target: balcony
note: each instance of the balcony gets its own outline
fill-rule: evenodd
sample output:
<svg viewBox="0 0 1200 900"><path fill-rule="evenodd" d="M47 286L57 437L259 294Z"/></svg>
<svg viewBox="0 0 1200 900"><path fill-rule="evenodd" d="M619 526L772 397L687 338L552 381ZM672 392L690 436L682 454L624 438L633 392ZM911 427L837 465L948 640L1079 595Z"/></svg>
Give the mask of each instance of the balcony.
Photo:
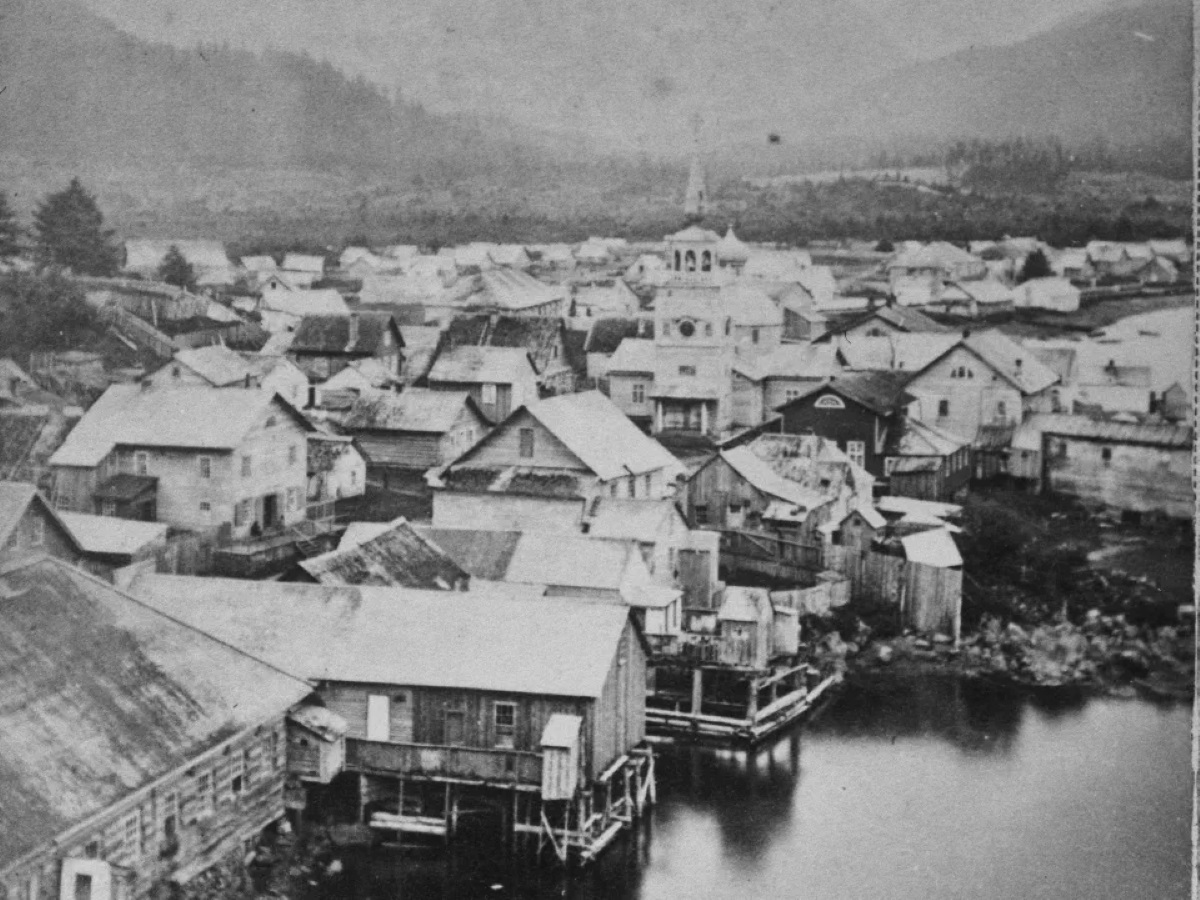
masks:
<svg viewBox="0 0 1200 900"><path fill-rule="evenodd" d="M510 785L514 783L540 786L542 779L542 757L540 753L503 749L490 749L421 744L402 744L349 739L346 748L346 768L429 778L452 779Z"/></svg>

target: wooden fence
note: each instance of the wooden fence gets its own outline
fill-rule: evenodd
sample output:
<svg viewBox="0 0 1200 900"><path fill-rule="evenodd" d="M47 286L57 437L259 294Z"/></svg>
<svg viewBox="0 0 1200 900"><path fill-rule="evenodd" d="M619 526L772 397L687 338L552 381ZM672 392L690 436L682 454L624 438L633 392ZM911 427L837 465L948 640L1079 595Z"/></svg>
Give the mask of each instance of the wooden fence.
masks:
<svg viewBox="0 0 1200 900"><path fill-rule="evenodd" d="M856 602L893 604L898 607L902 626L923 632L940 632L958 639L961 620L962 571L911 562L900 557L867 551L861 553L840 553L840 569L849 580L851 599Z"/></svg>
<svg viewBox="0 0 1200 900"><path fill-rule="evenodd" d="M102 316L103 320L132 341L163 359L170 359L180 347L171 337L119 306L111 305L104 309Z"/></svg>
<svg viewBox="0 0 1200 900"><path fill-rule="evenodd" d="M802 587L815 585L817 573L825 568L822 547L779 538L769 534L724 529L721 533L720 560L721 567L730 572L747 571L784 581L791 581Z"/></svg>

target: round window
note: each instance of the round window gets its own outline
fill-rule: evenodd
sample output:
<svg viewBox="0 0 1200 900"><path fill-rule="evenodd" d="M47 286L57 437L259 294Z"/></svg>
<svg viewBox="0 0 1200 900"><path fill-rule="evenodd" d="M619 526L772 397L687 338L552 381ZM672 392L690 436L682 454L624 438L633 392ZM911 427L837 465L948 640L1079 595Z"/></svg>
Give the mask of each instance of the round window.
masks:
<svg viewBox="0 0 1200 900"><path fill-rule="evenodd" d="M689 320L685 320L680 322L678 329L681 335L686 338L689 338L695 334L696 328L695 323Z"/></svg>

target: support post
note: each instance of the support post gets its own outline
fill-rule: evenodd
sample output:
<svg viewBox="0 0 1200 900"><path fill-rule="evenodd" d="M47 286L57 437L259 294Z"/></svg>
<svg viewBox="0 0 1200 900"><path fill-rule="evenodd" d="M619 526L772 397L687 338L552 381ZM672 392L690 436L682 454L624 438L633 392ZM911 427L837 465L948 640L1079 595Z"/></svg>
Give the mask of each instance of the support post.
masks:
<svg viewBox="0 0 1200 900"><path fill-rule="evenodd" d="M747 709L747 719L752 720L756 717L758 709L758 680L756 676L752 676L749 680L749 685Z"/></svg>
<svg viewBox="0 0 1200 900"><path fill-rule="evenodd" d="M702 710L703 686L703 668L697 667L693 669L692 678L691 712L694 716L700 714Z"/></svg>

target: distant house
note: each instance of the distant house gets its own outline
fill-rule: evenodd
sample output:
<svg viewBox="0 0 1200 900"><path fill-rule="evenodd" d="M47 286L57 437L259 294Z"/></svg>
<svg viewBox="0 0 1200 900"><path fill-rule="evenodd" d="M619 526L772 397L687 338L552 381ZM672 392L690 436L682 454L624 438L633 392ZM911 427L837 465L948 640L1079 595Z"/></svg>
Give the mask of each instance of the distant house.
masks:
<svg viewBox="0 0 1200 900"><path fill-rule="evenodd" d="M362 448L372 471L391 469L412 469L423 470L448 463L469 449L491 429L490 421L468 391L442 391L420 388L407 388L399 394L386 393L360 397L342 423L343 430L354 437Z"/></svg>
<svg viewBox="0 0 1200 900"><path fill-rule="evenodd" d="M769 353L782 343L784 328L784 313L764 290L747 283L736 283L721 287L722 299L731 315L734 340L738 353L744 356L752 356Z"/></svg>
<svg viewBox="0 0 1200 900"><path fill-rule="evenodd" d="M1117 365L1114 360L1109 360L1102 368L1086 368L1077 373L1074 396L1077 401L1110 412L1149 413L1153 404L1153 367L1148 365Z"/></svg>
<svg viewBox="0 0 1200 900"><path fill-rule="evenodd" d="M400 519L388 524L387 530L360 543L303 560L299 564L301 572L309 581L330 586L351 586L370 585L415 588L430 590L466 590L471 577L437 546L413 530L406 520Z"/></svg>
<svg viewBox="0 0 1200 900"><path fill-rule="evenodd" d="M576 532L589 504L597 497L657 499L668 495L681 468L677 460L659 444L637 429L606 396L593 391L549 398L521 407L478 443L443 469L429 474L434 487L433 523L439 527L492 528L502 530L546 529Z"/></svg>
<svg viewBox="0 0 1200 900"><path fill-rule="evenodd" d="M442 342L443 350L466 346L519 348L526 350L537 372L540 384L545 391L552 393L564 393L574 389L574 377L566 358L565 337L566 329L561 319L540 317L491 315L483 316L459 317L450 322L443 333Z"/></svg>
<svg viewBox="0 0 1200 900"><path fill-rule="evenodd" d="M640 308L640 304L636 295L620 277L574 283L571 288L570 307L567 314L573 318L627 317L636 316Z"/></svg>
<svg viewBox="0 0 1200 900"><path fill-rule="evenodd" d="M1091 280L1095 274L1085 248L1065 248L1050 255L1049 259L1051 270L1058 276L1073 282L1082 282Z"/></svg>
<svg viewBox="0 0 1200 900"><path fill-rule="evenodd" d="M241 266L246 272L257 275L263 273L272 273L277 271L278 266L274 258L268 255L252 255L243 257L239 261Z"/></svg>
<svg viewBox="0 0 1200 900"><path fill-rule="evenodd" d="M535 809L550 809L560 819L564 806L577 815L588 797L605 827L614 822L603 798L614 777L623 785L627 768L634 787L645 728L646 645L628 607L616 604L541 598L541 588L519 585L494 586L485 592L424 591L393 587L345 587L146 575L134 584L148 603L294 675L319 682L318 694L324 706L347 722L345 769L358 776L377 801L367 809L372 821L402 827L416 818L399 798L400 789L418 797L434 781L419 821L428 833L449 833L459 793L467 786L509 807L517 795L519 820L541 828Z"/></svg>
<svg viewBox="0 0 1200 900"><path fill-rule="evenodd" d="M349 309L340 293L334 289L318 289L281 287L264 289L260 302L252 309L259 314L264 328L269 332L294 331L306 316L349 316Z"/></svg>
<svg viewBox="0 0 1200 900"><path fill-rule="evenodd" d="M289 279L292 283L299 287L309 287L324 276L325 268L325 259L321 256L293 253L286 253L284 257L280 269Z"/></svg>
<svg viewBox="0 0 1200 900"><path fill-rule="evenodd" d="M1040 362L1035 355L998 330L967 334L914 374L905 389L919 401L911 409L912 415L945 431L973 440L981 427L986 425L1019 423L1027 412L1049 410L1053 404L1052 389L1059 383L1058 375Z"/></svg>
<svg viewBox="0 0 1200 900"><path fill-rule="evenodd" d="M294 406L304 406L308 390L308 377L289 358L234 351L220 344L205 347L181 350L176 353L174 359L148 377L156 389L186 385L203 385L222 388L233 387L266 389L277 393Z"/></svg>
<svg viewBox="0 0 1200 900"><path fill-rule="evenodd" d="M271 392L260 390L227 390L196 386L159 390L141 385L113 385L99 398L50 459L54 481L53 500L58 509L169 523L179 528L243 538L256 531L289 526L306 519L307 439L313 428L295 408Z"/></svg>
<svg viewBox="0 0 1200 900"><path fill-rule="evenodd" d="M197 278L211 283L232 284L236 281L236 274L222 242L207 240L178 240L140 239L126 241L124 271L147 278L157 278L159 270L170 248L175 246L190 265Z"/></svg>
<svg viewBox="0 0 1200 900"><path fill-rule="evenodd" d="M301 320L288 350L288 355L313 381L322 381L335 375L353 362L372 358L379 359L391 373L399 377L402 366L404 341L394 317L386 313L351 313L347 315L320 315L306 316Z"/></svg>
<svg viewBox="0 0 1200 900"><path fill-rule="evenodd" d="M427 387L434 390L470 393L482 412L493 422L502 420L513 410L536 399L539 395L537 370L527 350L520 348L485 346L459 346L440 351L426 378Z"/></svg>
<svg viewBox="0 0 1200 900"><path fill-rule="evenodd" d="M83 555L83 549L69 527L34 485L0 480L0 567L29 554L45 554L70 563L78 563Z"/></svg>
<svg viewBox="0 0 1200 900"><path fill-rule="evenodd" d="M810 253L803 250L778 250L751 248L748 253L741 274L746 277L777 282L797 282L803 272L813 265Z"/></svg>
<svg viewBox="0 0 1200 900"><path fill-rule="evenodd" d="M970 441L916 420L906 418L901 420L898 439L894 440L884 461L884 471L891 494L935 501L955 500L964 492L972 477L972 450Z"/></svg>
<svg viewBox="0 0 1200 900"><path fill-rule="evenodd" d="M680 551L692 546L686 520L672 498L654 500L600 498L593 503L583 524L584 532L591 537L612 540L636 542L643 552L652 575L657 583L672 583L681 564Z"/></svg>
<svg viewBox="0 0 1200 900"><path fill-rule="evenodd" d="M756 359L742 359L733 367L733 413L735 426L753 427L774 416L774 411L785 403L805 394L815 387L842 371L835 348L828 344L782 344L772 352Z"/></svg>
<svg viewBox="0 0 1200 900"><path fill-rule="evenodd" d="M891 370L913 372L919 371L961 341L961 334L956 332L922 332L897 332L881 336L838 336L833 339L838 361L847 369L859 371L887 371Z"/></svg>
<svg viewBox="0 0 1200 900"><path fill-rule="evenodd" d="M1080 290L1072 284L1068 278L1037 278L1028 280L1014 289L1016 306L1022 308L1037 308L1066 313L1078 311L1080 303Z"/></svg>
<svg viewBox="0 0 1200 900"><path fill-rule="evenodd" d="M1142 424L1097 420L1071 415L1039 414L1030 417L1018 427L1012 440L1009 473L1038 490L1069 495L1084 501L1135 514L1153 513L1190 521L1195 512L1192 453L1193 429L1174 424Z"/></svg>
<svg viewBox="0 0 1200 900"><path fill-rule="evenodd" d="M426 378L431 367L436 358L441 338L442 329L435 325L424 325L418 326L401 324L400 329L405 344L404 357L401 364L401 380L403 384L412 386L421 383Z"/></svg>
<svg viewBox="0 0 1200 900"><path fill-rule="evenodd" d="M309 684L205 634L206 624L186 625L68 565L42 557L7 567L0 579L5 602L0 661L9 688L21 698L0 710L0 753L5 769L5 801L0 807L0 880L10 897L146 898L181 887L243 848L283 815L286 767L285 716L312 691Z"/></svg>
<svg viewBox="0 0 1200 900"><path fill-rule="evenodd" d="M905 412L914 399L906 390L911 374L894 372L844 373L807 389L778 407L780 417L778 429L787 434L814 434L831 441L854 462L882 481L885 476L885 459L889 445L897 439ZM775 426L763 426L766 430L775 431Z"/></svg>
<svg viewBox="0 0 1200 900"><path fill-rule="evenodd" d="M334 434L321 430L315 430L308 435L307 453L308 459L307 469L308 481L306 496L309 502L330 501L363 495L366 491L367 479L367 461L353 437L348 435Z"/></svg>
<svg viewBox="0 0 1200 900"><path fill-rule="evenodd" d="M902 250L886 266L889 279L893 282L901 278L927 277L943 281L961 281L984 278L987 271L984 261L965 250L943 241L938 241L910 250Z"/></svg>
<svg viewBox="0 0 1200 900"><path fill-rule="evenodd" d="M605 369L608 380L608 395L615 405L631 420L647 430L653 422L654 413L653 388L655 363L655 345L653 340L638 338L624 338L607 361Z"/></svg>

